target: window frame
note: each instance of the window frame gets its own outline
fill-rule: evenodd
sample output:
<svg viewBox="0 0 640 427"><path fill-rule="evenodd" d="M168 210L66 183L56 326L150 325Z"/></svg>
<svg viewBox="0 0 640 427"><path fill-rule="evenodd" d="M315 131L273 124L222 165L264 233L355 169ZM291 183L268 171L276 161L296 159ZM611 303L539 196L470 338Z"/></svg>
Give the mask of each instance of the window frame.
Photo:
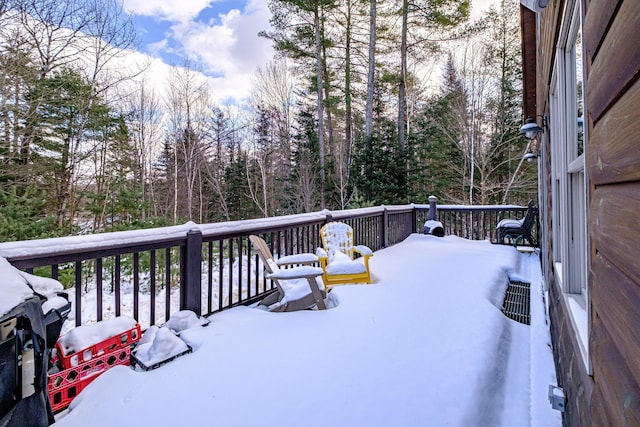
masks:
<svg viewBox="0 0 640 427"><path fill-rule="evenodd" d="M588 179L585 167L585 155L588 139L586 122L582 129L582 153L578 152L579 142L579 133L577 123L580 102L582 106L582 117L587 117L586 112L587 108L585 96L586 69L585 64L585 46L581 39L584 17L582 0L568 0L563 18L558 41L549 94L551 153L551 165L553 236L553 267L556 279L562 291L565 304L580 347L580 351L588 371L592 372L589 356L589 308L588 274L589 256L588 213ZM577 88L579 81L582 86L581 100Z"/></svg>

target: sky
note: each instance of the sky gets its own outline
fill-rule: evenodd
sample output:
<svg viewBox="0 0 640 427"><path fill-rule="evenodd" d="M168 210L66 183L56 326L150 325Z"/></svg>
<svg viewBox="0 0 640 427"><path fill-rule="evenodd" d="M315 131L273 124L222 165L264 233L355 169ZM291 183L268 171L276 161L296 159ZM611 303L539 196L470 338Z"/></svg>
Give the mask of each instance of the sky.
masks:
<svg viewBox="0 0 640 427"><path fill-rule="evenodd" d="M208 316L209 325L183 329L178 338L194 350L150 372L118 365L103 373L76 397L69 410L58 414L55 426L181 426L185 425L372 426L466 426L471 425L560 427L561 413L552 409L547 399L548 386L556 381L544 306L542 280L538 255L521 253L512 247L450 236L441 238L413 233L402 243L375 252L370 261L373 284L334 286L327 299L329 309L274 314L255 307L238 307ZM508 319L500 310L508 279L531 282L531 326L527 326ZM159 348L167 345L168 334L155 331ZM152 350L156 337L142 337L151 341L148 358L160 355Z"/></svg>
<svg viewBox="0 0 640 427"><path fill-rule="evenodd" d="M248 96L252 77L258 67L263 66L274 56L270 41L258 36L258 32L269 28L270 13L268 9L266 0L222 0L218 1L204 0L123 0L124 10L132 14L140 42L138 52L163 60L164 64L182 66L188 61L192 63L195 69L207 75L214 90L214 95L218 100L231 99L240 99Z"/></svg>
<svg viewBox="0 0 640 427"><path fill-rule="evenodd" d="M270 14L266 0L123 0L123 8L133 16L140 40L138 52L157 58L170 65L184 65L187 60L191 61L197 68L210 78L212 87L218 92L213 95L220 101L245 98L249 95L252 77L258 68L268 63L273 57L274 51L269 40L258 36L258 32L269 29ZM472 18L475 18L495 0L472 0Z"/></svg>

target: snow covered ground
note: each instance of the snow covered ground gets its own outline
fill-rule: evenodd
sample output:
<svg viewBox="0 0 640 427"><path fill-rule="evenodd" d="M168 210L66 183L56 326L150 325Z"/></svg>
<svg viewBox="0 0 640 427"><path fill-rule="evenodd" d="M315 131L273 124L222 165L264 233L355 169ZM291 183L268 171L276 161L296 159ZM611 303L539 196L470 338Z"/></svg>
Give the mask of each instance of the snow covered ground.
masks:
<svg viewBox="0 0 640 427"><path fill-rule="evenodd" d="M338 306L329 310L271 313L256 308L240 307L210 316L210 325L184 330L180 335L195 351L148 373L118 365L99 377L76 398L67 412L59 415L56 426L167 426L200 425L244 426L250 425L321 426L329 424L339 426L561 426L561 416L547 401L548 384L556 384L542 295L542 280L537 255L520 253L512 247L493 245L486 241L471 241L451 236L443 238L414 234L402 243L376 252L370 262L374 283L370 285L344 285L331 290ZM532 325L526 326L506 318L500 310L509 278L531 283Z"/></svg>

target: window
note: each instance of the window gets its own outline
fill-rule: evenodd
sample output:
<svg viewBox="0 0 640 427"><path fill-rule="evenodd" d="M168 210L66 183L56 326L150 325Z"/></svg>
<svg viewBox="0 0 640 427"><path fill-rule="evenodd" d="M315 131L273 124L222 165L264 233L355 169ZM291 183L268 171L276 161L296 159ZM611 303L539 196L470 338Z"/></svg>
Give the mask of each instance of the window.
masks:
<svg viewBox="0 0 640 427"><path fill-rule="evenodd" d="M587 227L587 181L585 175L585 151L588 142L583 119L585 110L584 97L584 77L582 35L581 31L582 13L580 1L575 0L567 2L566 14L563 19L553 74L549 103L550 107L550 135L551 139L553 248L554 272L564 294L565 299L578 340L586 367L590 371L588 352L588 293L587 282L588 250Z"/></svg>

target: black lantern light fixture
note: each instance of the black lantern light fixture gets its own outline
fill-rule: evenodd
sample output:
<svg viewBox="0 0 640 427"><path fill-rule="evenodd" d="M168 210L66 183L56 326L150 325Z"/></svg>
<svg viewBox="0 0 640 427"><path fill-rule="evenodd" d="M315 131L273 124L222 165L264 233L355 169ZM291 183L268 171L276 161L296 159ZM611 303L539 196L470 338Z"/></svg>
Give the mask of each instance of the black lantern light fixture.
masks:
<svg viewBox="0 0 640 427"><path fill-rule="evenodd" d="M526 121L524 125L520 128L520 134L525 136L526 139L531 140L535 139L539 133L543 132L547 125L547 118L545 114L541 116L529 116ZM535 117L542 117L542 121L543 123L541 128L536 122Z"/></svg>

